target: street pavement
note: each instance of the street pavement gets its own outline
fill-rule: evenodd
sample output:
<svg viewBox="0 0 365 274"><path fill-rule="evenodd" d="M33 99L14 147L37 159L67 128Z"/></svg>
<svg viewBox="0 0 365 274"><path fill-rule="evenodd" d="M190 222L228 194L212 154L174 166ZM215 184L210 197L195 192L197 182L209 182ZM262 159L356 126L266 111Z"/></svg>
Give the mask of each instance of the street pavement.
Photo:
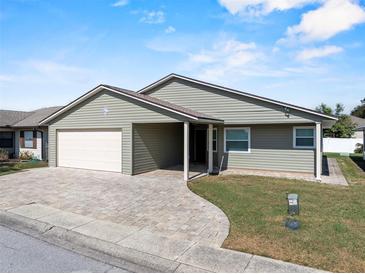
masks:
<svg viewBox="0 0 365 274"><path fill-rule="evenodd" d="M50 244L21 233L9 229L2 226L0 226L0 272L84 272L94 272L98 273L103 272L113 272L124 273L128 271L118 268L112 266L78 254Z"/></svg>

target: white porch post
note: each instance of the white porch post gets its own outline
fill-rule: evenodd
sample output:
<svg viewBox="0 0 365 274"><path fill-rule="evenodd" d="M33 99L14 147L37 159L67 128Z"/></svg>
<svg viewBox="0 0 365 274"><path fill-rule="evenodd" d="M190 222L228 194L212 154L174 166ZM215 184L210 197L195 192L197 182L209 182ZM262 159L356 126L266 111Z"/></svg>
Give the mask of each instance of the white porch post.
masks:
<svg viewBox="0 0 365 274"><path fill-rule="evenodd" d="M189 122L184 122L184 181L188 181L189 179Z"/></svg>
<svg viewBox="0 0 365 274"><path fill-rule="evenodd" d="M365 127L363 130L363 158L365 161Z"/></svg>
<svg viewBox="0 0 365 274"><path fill-rule="evenodd" d="M211 124L209 124L208 129L208 174L212 173L213 171L213 125Z"/></svg>
<svg viewBox="0 0 365 274"><path fill-rule="evenodd" d="M315 152L316 158L316 180L321 180L322 166L322 156L321 147L322 135L321 124L322 123L318 122L316 124L316 135L315 133L316 139L316 154Z"/></svg>

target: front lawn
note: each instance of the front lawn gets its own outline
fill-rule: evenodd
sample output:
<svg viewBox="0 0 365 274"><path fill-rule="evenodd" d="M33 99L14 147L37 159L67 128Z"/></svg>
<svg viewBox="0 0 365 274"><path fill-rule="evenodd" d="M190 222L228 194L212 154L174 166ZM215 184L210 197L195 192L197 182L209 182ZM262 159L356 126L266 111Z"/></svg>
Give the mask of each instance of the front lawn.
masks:
<svg viewBox="0 0 365 274"><path fill-rule="evenodd" d="M47 162L41 161L31 161L27 162L23 162L5 163L0 163L0 176L9 174L22 171L22 170L26 169L35 168L46 167L48 166Z"/></svg>
<svg viewBox="0 0 365 274"><path fill-rule="evenodd" d="M349 170L349 175L345 174L351 183L349 187L327 185L296 180L251 176L209 176L189 183L190 189L199 195L215 204L223 210L229 218L231 226L229 237L224 241L223 247L273 258L336 272L365 272L365 173L349 158L339 160L343 161L341 167ZM287 209L286 192L300 194L301 213L298 218L301 222L301 228L297 231L290 231L282 225L286 217Z"/></svg>

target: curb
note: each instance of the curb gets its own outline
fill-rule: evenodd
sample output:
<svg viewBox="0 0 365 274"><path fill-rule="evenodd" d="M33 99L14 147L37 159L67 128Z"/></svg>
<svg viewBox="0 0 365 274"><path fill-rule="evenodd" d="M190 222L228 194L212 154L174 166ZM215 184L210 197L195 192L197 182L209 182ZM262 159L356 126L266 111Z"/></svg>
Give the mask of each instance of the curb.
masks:
<svg viewBox="0 0 365 274"><path fill-rule="evenodd" d="M124 247L98 239L81 234L77 232L54 226L44 222L35 220L8 212L0 211L0 225L1 225L36 238L72 251L80 254L127 270L131 272L144 272L148 273L161 272L175 272L180 265L179 262L169 260L156 256Z"/></svg>
<svg viewBox="0 0 365 274"><path fill-rule="evenodd" d="M175 260L164 258L158 255L153 255L149 253L103 240L71 230L50 224L46 222L33 219L9 212L0 210L0 225L4 226L46 242L113 266L124 269L130 272L136 272L140 273L165 272L171 273L178 272L245 272L287 272L298 273L303 272L307 273L312 272L327 272L321 270L294 264L282 261L246 253L201 245L191 246L186 250Z"/></svg>

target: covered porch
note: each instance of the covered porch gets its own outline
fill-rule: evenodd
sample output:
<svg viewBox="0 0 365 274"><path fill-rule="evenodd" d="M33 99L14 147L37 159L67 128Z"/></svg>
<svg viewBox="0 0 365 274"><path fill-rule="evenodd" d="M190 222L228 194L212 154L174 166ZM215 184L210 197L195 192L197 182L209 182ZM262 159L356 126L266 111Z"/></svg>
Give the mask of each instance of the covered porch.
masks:
<svg viewBox="0 0 365 274"><path fill-rule="evenodd" d="M204 121L183 121L185 122L167 123L134 123L132 126L133 138L132 159L134 175L143 174L143 176L164 176L183 179L186 181L213 172L214 168L218 168L217 145L217 134L216 127L221 123L211 123Z"/></svg>

